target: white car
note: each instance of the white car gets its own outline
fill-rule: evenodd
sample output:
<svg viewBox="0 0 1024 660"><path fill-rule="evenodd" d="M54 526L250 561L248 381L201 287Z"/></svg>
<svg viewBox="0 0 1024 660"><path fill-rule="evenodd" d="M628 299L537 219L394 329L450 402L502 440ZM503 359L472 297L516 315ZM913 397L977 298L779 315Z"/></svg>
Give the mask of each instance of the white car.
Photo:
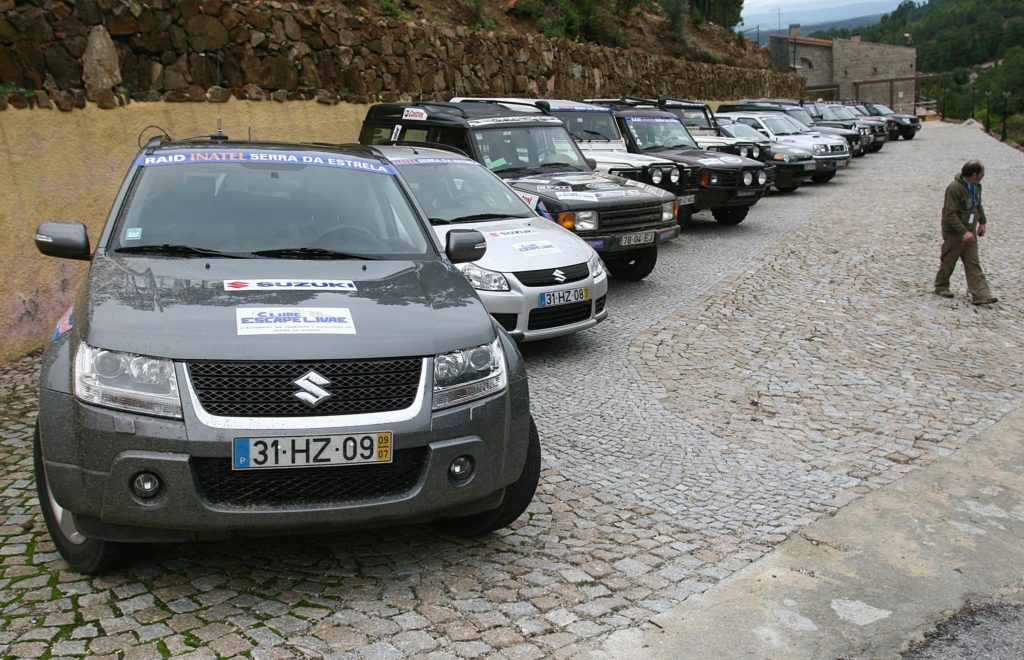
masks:
<svg viewBox="0 0 1024 660"><path fill-rule="evenodd" d="M439 149L401 146L375 146L394 165L429 219L441 244L445 246L452 229L475 229L484 235L487 247L482 259L456 266L475 288L489 313L516 341L529 341L571 334L594 326L607 317L606 302L608 278L601 258L585 241L572 232L541 216L501 179L475 161L460 154Z"/></svg>

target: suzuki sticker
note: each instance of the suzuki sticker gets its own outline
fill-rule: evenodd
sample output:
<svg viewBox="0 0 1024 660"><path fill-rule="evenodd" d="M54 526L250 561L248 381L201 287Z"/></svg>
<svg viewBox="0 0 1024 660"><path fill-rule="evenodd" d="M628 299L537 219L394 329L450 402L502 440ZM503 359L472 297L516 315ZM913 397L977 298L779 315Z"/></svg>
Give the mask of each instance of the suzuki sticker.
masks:
<svg viewBox="0 0 1024 660"><path fill-rule="evenodd" d="M258 290L269 291L303 289L320 289L340 291L357 291L356 285L350 280L311 280L297 279L263 280L240 279L236 280L223 280L224 291L247 291Z"/></svg>

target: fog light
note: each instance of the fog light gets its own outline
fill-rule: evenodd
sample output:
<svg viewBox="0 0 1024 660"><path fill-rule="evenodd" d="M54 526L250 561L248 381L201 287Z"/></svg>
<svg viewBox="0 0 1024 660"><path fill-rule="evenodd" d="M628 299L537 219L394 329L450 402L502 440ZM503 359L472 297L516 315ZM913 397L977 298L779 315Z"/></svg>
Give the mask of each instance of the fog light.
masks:
<svg viewBox="0 0 1024 660"><path fill-rule="evenodd" d="M131 489L136 496L142 499L149 499L157 495L161 487L160 479L154 474L149 472L141 472L134 476L131 483Z"/></svg>
<svg viewBox="0 0 1024 660"><path fill-rule="evenodd" d="M474 468L474 463L471 457L464 455L456 458L451 464L449 468L449 472L452 478L458 481L463 481L467 479L473 474Z"/></svg>

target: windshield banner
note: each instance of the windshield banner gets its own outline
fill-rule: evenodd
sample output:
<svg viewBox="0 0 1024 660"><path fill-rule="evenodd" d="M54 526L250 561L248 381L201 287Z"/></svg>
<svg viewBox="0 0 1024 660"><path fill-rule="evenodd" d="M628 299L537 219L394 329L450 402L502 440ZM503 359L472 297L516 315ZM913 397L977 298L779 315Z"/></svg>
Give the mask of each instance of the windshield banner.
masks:
<svg viewBox="0 0 1024 660"><path fill-rule="evenodd" d="M646 123L681 123L677 117L659 117L637 116L628 116L624 118L627 122Z"/></svg>
<svg viewBox="0 0 1024 660"><path fill-rule="evenodd" d="M264 164L303 165L342 169L351 169L382 174L394 175L398 172L393 166L370 160L333 155L271 150L262 151L248 150L208 150L204 149L184 152L164 152L156 154L144 154L137 157L134 164L141 167L148 167L215 162L257 163Z"/></svg>
<svg viewBox="0 0 1024 660"><path fill-rule="evenodd" d="M391 163L396 166L413 165L461 164L476 164L476 161L467 158L455 157L425 157L423 158L409 158L392 160Z"/></svg>

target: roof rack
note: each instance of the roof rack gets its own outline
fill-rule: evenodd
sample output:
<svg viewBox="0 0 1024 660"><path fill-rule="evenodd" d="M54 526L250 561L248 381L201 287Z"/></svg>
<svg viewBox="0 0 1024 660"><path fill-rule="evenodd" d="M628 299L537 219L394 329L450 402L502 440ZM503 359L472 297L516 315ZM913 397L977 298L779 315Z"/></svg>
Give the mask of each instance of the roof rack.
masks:
<svg viewBox="0 0 1024 660"><path fill-rule="evenodd" d="M403 140L399 141L392 141L371 145L371 149L380 156L385 158L387 157L372 147L381 146L398 146L428 148L451 152L463 156L472 160L471 156L459 148L449 145L435 142L423 141L412 141Z"/></svg>
<svg viewBox="0 0 1024 660"><path fill-rule="evenodd" d="M537 100L533 102L527 101L505 100L501 100L490 98L464 98L459 103L474 103L496 105L514 105L525 106L539 110L546 115L550 115L550 104L545 100Z"/></svg>

